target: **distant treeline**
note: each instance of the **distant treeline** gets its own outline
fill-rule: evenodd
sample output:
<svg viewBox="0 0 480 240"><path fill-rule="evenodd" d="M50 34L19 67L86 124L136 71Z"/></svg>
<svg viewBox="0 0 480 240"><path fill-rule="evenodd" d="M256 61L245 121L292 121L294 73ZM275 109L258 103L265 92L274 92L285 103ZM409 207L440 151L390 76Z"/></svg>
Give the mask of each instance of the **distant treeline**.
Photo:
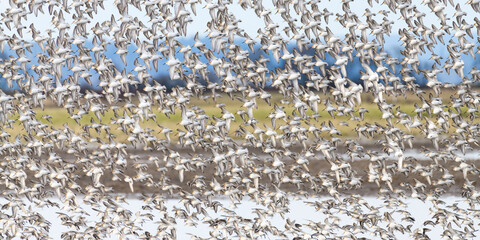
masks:
<svg viewBox="0 0 480 240"><path fill-rule="evenodd" d="M126 55L127 65L124 65L120 57L115 53L117 49L113 44L107 45L106 51L102 53L106 58L111 59L117 69L121 71L124 69L128 72L135 74L134 70L134 62L139 56L136 45L132 43L128 48L128 54ZM171 80L168 71L168 67L165 63L167 59L160 59L158 70L153 68L147 71L152 76L152 80L164 85L170 90L172 87L185 85L185 82L181 80ZM259 44L254 45L254 53L250 50L249 46L240 41L235 43L249 51L249 56L252 61L258 60L263 57L270 60L265 64L271 72L276 68L284 68L285 61L281 59L277 63L272 55L264 52ZM391 57L398 58L400 63L403 58L401 52L404 48L398 40L398 36L394 36L386 39L386 43L383 50ZM361 75L364 70L358 58L354 56L353 61L349 61L347 68L347 77L351 80L357 83L361 83ZM26 57L31 58L31 62L27 65L27 73L36 77L36 73L29 68L37 63L37 54L41 53L46 55L36 43L31 48L31 52L26 51ZM472 77L469 73L473 67L480 65L478 53L474 59L469 55L463 55L462 59L465 63L464 73L466 77ZM92 85L85 83L81 85L82 90L87 90L102 91L98 84L98 73L92 69L88 71L92 75L91 79ZM438 75L438 80L442 82L447 82L456 84L462 81L454 71L447 74L445 71ZM427 50L426 54L421 55L419 69L430 70L436 61L430 59L431 55ZM9 59L18 57L15 52L6 45L4 51L0 56L1 59ZM444 46L439 44L436 48L438 56L443 57L442 64L448 59L448 54ZM4 78L0 78L0 88L6 92L12 92L19 89L16 84L11 88L8 87ZM412 72L411 76L415 77L417 84L422 87L426 85L426 80L422 73L417 74ZM219 82L220 80L214 73L212 66L208 66L208 77L210 82ZM327 63L326 69L334 65L335 59L327 54L324 59L321 60ZM316 50L312 48L307 48L300 52L303 56L314 56ZM194 38L183 38L178 41L184 45L194 46ZM287 49L291 52L298 47L293 42L287 45ZM62 69L64 78L72 73L66 66ZM204 37L202 40L209 49L211 45L210 39ZM305 84L307 77L303 74L299 84ZM85 48L91 48L94 44L90 41L85 43ZM180 61L183 61L183 54L178 52L176 56ZM141 89L143 85L132 86L132 91ZM198 81L202 84L206 84L205 80L198 76ZM401 66L397 65L395 74L399 76L399 70ZM208 65L208 60L204 57L199 59ZM73 55L78 48L72 45ZM215 53L217 57L224 57L222 53ZM372 69L377 69L373 63L371 65ZM196 51L192 46L192 52ZM452 35L451 39L455 39ZM353 55L357 54L353 51ZM185 69L187 73L189 69Z"/></svg>

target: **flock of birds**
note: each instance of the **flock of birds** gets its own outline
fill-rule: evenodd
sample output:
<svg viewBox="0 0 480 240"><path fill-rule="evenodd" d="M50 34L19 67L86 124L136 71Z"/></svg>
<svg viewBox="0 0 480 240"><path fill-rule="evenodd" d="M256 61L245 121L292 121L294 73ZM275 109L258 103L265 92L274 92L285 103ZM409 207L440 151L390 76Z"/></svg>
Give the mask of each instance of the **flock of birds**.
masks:
<svg viewBox="0 0 480 240"><path fill-rule="evenodd" d="M176 239L176 225L207 227L210 235L191 238L237 239L352 239L369 238L392 239L401 236L417 239L429 239L430 230L438 226L444 239L463 239L477 237L479 212L478 167L464 154L479 150L479 116L480 96L475 87L480 79L480 69L465 70L464 59L479 54L480 19L470 18L462 9L470 8L480 14L480 0L469 0L461 4L444 0L398 0L370 1L364 12L352 8L353 0L333 1L327 4L341 4L341 12L336 13L320 8L320 0L275 0L269 9L261 0L169 0L114 0L10 0L8 9L1 13L0 50L8 49L13 53L0 61L1 80L14 92L0 91L0 239L48 239L53 227L37 209L52 209L67 230L60 235L64 239ZM290 202L296 198L305 199L325 220L300 223L287 217ZM401 210L407 197L431 203L431 219L414 228L416 221L410 212ZM235 5L254 13L266 24L258 27L257 36L251 37L239 26L242 21L230 9ZM194 45L183 45L180 39L193 29L186 29L197 14L197 8L207 14L206 32L196 33ZM168 68L169 79L182 83L170 89L154 80L150 72ZM401 58L391 56L385 46L386 37L398 30ZM57 115L39 114L45 107L67 112L75 124L54 125ZM28 17L51 14L52 29L38 30L42 22L23 25ZM351 80L347 73L350 63L356 59L361 63L361 82ZM247 200L255 202L254 217L246 217L237 211L237 205ZM441 200L445 194L456 194L469 204L467 209ZM369 188L385 203L382 207L375 207L362 198ZM130 72L104 55L113 45L124 66L134 66ZM462 79L460 84L441 83L437 77L445 71ZM142 211L133 212L128 209L129 196L141 198ZM95 17L106 8L119 13L99 23ZM381 112L375 123L366 120L371 111L363 106L369 104ZM414 107L403 109L393 99L414 98ZM268 105L267 121L258 118L260 101ZM342 38L328 27L334 22L348 31ZM408 148L421 149L426 161L406 154ZM179 199L180 204L169 210L164 203L170 198ZM420 88L414 74L426 78L428 89ZM216 111L213 115L196 105L200 100ZM145 231L142 226L147 222L155 222L156 231ZM270 220L279 215L286 224L277 227ZM428 67L419 60L424 53L431 56ZM133 8L145 14L143 18L128 15ZM347 126L355 133L353 138L339 130ZM352 221L342 224L338 214L347 215ZM436 24L424 24L427 15L436 19ZM136 56L132 64L128 57L133 45ZM241 108L232 110L230 101L241 102ZM438 48L446 49L448 57L438 56ZM224 197L231 199L230 207L218 200ZM416 4L429 7L430 12L421 12ZM176 121L176 129L168 128L167 121ZM353 167L362 160L367 168ZM117 190L122 186L126 188L127 196ZM85 220L96 213L96 221ZM41 48L34 56L31 48ZM283 63L272 68L270 62ZM446 13L454 7L453 17ZM274 21L279 15L283 22Z"/></svg>

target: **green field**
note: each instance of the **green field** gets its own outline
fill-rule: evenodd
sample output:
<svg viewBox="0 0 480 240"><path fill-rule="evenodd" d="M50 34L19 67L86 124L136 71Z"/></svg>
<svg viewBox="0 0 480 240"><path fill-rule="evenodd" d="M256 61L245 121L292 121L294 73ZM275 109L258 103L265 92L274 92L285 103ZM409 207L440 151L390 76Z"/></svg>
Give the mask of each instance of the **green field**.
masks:
<svg viewBox="0 0 480 240"><path fill-rule="evenodd" d="M112 122L116 119L112 109L108 109L109 105L107 105L100 122L92 111L84 115L79 120L80 125L71 117L67 110L56 106L48 101L44 109L38 108L33 109L37 120L53 129L62 129L66 126L78 133L83 132L82 126L100 123L109 127L112 134L116 136L116 141L126 142L127 136L121 129L120 125ZM302 120L302 126L308 128L308 124L321 128L322 124L332 123L341 133L341 137L355 137L357 133L354 128L360 125L379 123L385 127L386 123L377 104L373 102L373 96L368 93L362 95L362 105L354 107L354 114L358 117L359 106L369 111L365 113L363 121L353 121L350 116L335 116L333 119L325 109L324 100L329 98L334 106L338 108L330 94L318 93L322 101L319 105L319 117L310 119L306 121ZM233 134L241 126L253 133L253 127L245 124L241 117L237 114L238 110L247 110L235 95L232 100L229 95L224 94L218 97L216 103L210 98L206 99L192 98L186 106L190 109L200 109L210 117L209 124L215 124L214 116L220 118L222 114L220 109L216 105L221 103L225 104L225 108L235 116L230 129L230 137L235 138L242 138ZM167 128L172 130L171 139L177 139L179 130L186 131L180 124L181 118L181 110L176 108L175 113L167 117L161 110L157 104L150 109L156 117L156 121L151 119L138 122L143 129L152 129L156 138L164 138L161 129ZM277 93L272 93L271 105L257 97L257 106L254 110L254 118L258 121L257 126L263 129L267 127L272 128L271 120L268 115L274 111L274 104L284 107L287 118L291 119L296 114L292 105L282 103L283 96ZM416 113L414 103L422 105L417 96L410 94L405 97L401 96L394 97L386 96L388 104L393 104L393 114L399 110L413 117ZM26 133L17 113L9 118L16 121L9 126L5 125L3 130L7 132L14 138L20 134ZM394 118L392 123L397 127L413 135L417 135L421 132L417 129L408 130ZM122 117L125 110L130 117L134 114L124 107L125 103L119 102L117 113ZM98 137L105 140L106 133L103 129L98 133L90 129L91 137ZM456 93L452 91L446 91L442 96L444 103L450 99L450 95ZM278 126L285 124L284 120L278 120L276 132L280 133ZM314 111L308 109L305 114L312 116ZM428 98L429 91L423 94ZM329 133L321 133L326 137ZM435 116L429 119L435 120ZM78 112L77 108L74 113Z"/></svg>

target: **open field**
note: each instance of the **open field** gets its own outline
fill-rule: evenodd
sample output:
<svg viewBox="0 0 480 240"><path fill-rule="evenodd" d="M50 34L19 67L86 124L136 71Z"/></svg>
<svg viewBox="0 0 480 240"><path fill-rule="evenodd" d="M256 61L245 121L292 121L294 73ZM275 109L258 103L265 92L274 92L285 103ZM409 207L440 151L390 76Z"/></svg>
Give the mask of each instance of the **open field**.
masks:
<svg viewBox="0 0 480 240"><path fill-rule="evenodd" d="M78 134L83 131L82 127L98 123L107 126L118 142L126 142L127 136L122 130L120 124L115 122L119 117L123 117L125 112L130 116L136 114L125 107L127 102L124 100L112 105L105 104L105 109L100 115L100 120L91 110L81 116L77 123L67 109L58 107L50 101L46 103L44 109L38 108L31 109L35 112L35 118L42 123L48 125L49 128L62 129L67 126ZM351 115L345 115L338 112L333 117L326 111L324 101L329 98L333 106L337 108L341 107L333 101L333 97L329 94L317 93L321 99L318 106L320 116L302 122L302 126L308 128L310 124L318 128L331 123L342 134L338 137L356 138L357 133L355 129L358 125L373 124L378 123L384 126L388 123L382 117L382 113L377 104L373 102L373 96L369 93L363 93L361 107L367 110L362 120L353 120ZM213 124L217 123L213 118L222 118L222 113L217 104L225 104L225 109L235 115L235 119L231 124L229 136L235 139L241 139L234 132L242 126L249 131L253 132L254 128L246 124L237 111L242 110L247 110L237 98L241 95L233 95L232 99L226 94L221 94L215 102L210 98L203 99L196 97L191 98L187 106L198 114L203 112L210 117L207 124ZM158 139L165 139L164 135L159 132L165 128L172 130L171 138L174 140L178 138L178 132L186 130L179 124L182 118L180 109L174 109L175 112L167 116L158 105L152 105L149 113L154 114L155 118L146 119L142 117L138 124L144 129L152 129ZM282 106L289 120L298 113L292 105L287 103L282 95L272 92L271 105L259 98L256 102L257 106L253 112L254 117L257 122L257 126L263 129L272 128L270 114L275 112L275 105ZM416 95L407 92L407 96L386 96L387 102L393 106L392 111L394 115L400 111L407 114L412 118L416 115L415 111L415 103L421 107L422 103ZM8 117L13 120L13 124L4 126L4 130L10 134L12 138L25 133L24 127L19 120L19 114ZM395 126L409 134L419 137L420 129L408 129L394 118L392 122ZM90 129L89 133L91 137L105 139L107 134L103 129L98 132ZM441 97L445 103L449 102L451 96L456 94L454 90L444 90ZM359 107L355 106L352 114L359 118ZM428 100L432 90L425 90L424 97ZM284 124L284 120L278 120L276 131L279 133L278 126ZM466 107L461 107L461 115L466 116ZM309 108L305 113L313 117L313 111ZM116 118L112 106L118 107ZM322 133L321 137L328 137L329 133ZM435 120L437 116L433 115L430 119ZM78 109L71 114L79 114ZM451 127L450 132L456 130ZM374 136L374 139L382 136ZM449 109L456 112L454 108ZM427 113L422 114L428 117ZM476 118L473 123L477 123Z"/></svg>
<svg viewBox="0 0 480 240"><path fill-rule="evenodd" d="M160 139L165 139L162 129L167 128L172 130L171 136L172 142L168 147L188 156L187 158L200 158L206 160L203 170L185 172L183 181L180 181L179 172L171 169L167 162L160 161L155 163L147 160L149 156L156 156L161 160L166 153L158 150L144 151L138 146L129 149L128 153L139 157L142 161L129 160L128 164L119 168L110 162L101 162L104 173L101 178L101 183L115 193L131 193L129 184L124 181L124 175L135 179L139 173L138 164L146 164L143 173L152 175L152 181L135 181L134 185L135 193L143 193L156 192L164 186L178 186L187 191L194 190L191 184L195 176L203 176L207 184L215 180L222 184L229 182L231 177L217 175L215 171L218 165L212 162L212 152L197 148L194 153L189 149L175 144L179 131L186 131L180 123L182 119L180 108L168 116L156 105L151 108L155 118L138 122L143 129L153 129L153 135ZM86 130L80 126L92 126L98 123L106 127L118 142L128 142L126 133L122 131L121 125L114 121L124 117L124 112L129 116L135 115L124 105L128 102L123 100L112 105L118 108L116 117L113 108L106 109L99 118L92 112L86 113L76 122L70 115L67 109L57 107L51 101L46 104L44 109L38 108L33 109L36 119L50 128L63 130L66 126L81 135ZM352 120L350 116L331 116L325 109L324 100L334 98L329 94L318 93L322 101L319 105L319 116L301 123L307 129L309 123L319 128L331 122L341 133L338 138L360 139L359 143L368 151L382 152L381 146L376 142L384 136L380 133L368 139L364 137L358 138L355 128L360 125L377 123L384 126L388 123L382 117L382 113L370 94L363 94L361 107L367 110L363 120ZM241 95L230 96L222 93L216 100L192 97L186 106L198 113L203 112L210 117L207 124L215 124L215 118L222 118L222 113L217 104L224 104L226 110L234 114L235 119L232 123L229 136L237 142L241 142L242 136L236 136L235 131L241 127L253 132L253 126L245 124L237 110L247 110L237 98ZM362 182L361 188L336 186L341 193L353 193L372 195L378 192L380 188L387 189L388 185L384 182L368 182L370 164L379 164L371 161L366 157L352 159L349 163L355 174ZM273 127L268 114L276 111L274 105L283 106L289 122L294 115L298 114L292 106L283 100L287 99L280 94L271 92L272 96L270 105L262 99L257 100L257 106L253 112L258 127L265 129ZM307 183L300 186L293 183L278 183L265 173L260 179L260 183L264 188L273 189L275 185L288 192L301 192L324 195L329 194L326 189L315 185L311 180L301 179ZM460 193L465 182L462 171L458 170L459 163L448 158L433 166L438 167L431 178L438 180L441 176L441 169L447 169L453 175L454 185L442 186L448 193ZM67 153L64 149L54 149L67 162L75 163L76 169L74 175L78 177L75 181L83 188L92 185L92 177L86 174L90 165L78 161L80 156ZM411 93L405 96L386 97L388 103L393 104L393 113L403 112L412 118L416 115L415 104L422 105L420 99ZM412 194L405 183L415 184L414 178L425 183L427 179L418 172L403 173L393 172L392 183L393 188L407 195ZM313 157L306 166L310 175L317 178L321 174L334 175L331 169L331 165L322 155ZM431 141L425 138L419 129L408 129L394 118L392 122L398 128L414 136L414 150L418 152L418 156L425 154L421 152L423 147L432 149ZM3 129L10 134L12 139L25 133L24 125L20 122L18 114L10 117L15 122ZM272 157L258 148L250 148L249 151L261 167ZM97 138L107 140L105 128L100 128L99 133L91 128L88 131L90 139ZM431 160L416 161L409 158L405 163L406 165L428 167L433 165ZM455 93L452 89L444 92L441 97L446 104ZM286 157L282 160L286 166L296 166L293 159ZM466 159L477 170L480 166L479 159ZM396 162L392 156L381 164L391 165ZM289 168L284 175L294 178L295 171ZM461 115L469 122L465 107L461 107ZM122 177L116 179L111 173L120 170ZM346 154L345 146L340 146L338 150L339 154ZM298 147L292 147L288 150L298 153L303 150ZM423 115L434 121L437 116L424 113ZM276 132L281 132L278 126L286 123L278 119ZM426 90L423 95L428 101L431 90ZM452 125L445 137L454 133L455 129ZM327 131L319 135L327 139L331 136ZM433 185L427 183L427 191L435 191ZM29 179L35 179L33 172L27 172ZM314 111L308 109L305 114L312 116ZM90 149L89 154L97 154L94 149ZM314 140L314 136L310 133L309 140ZM474 172L471 177L478 177L478 173ZM474 182L474 187L480 187L479 183ZM331 101L336 108L340 106ZM458 110L443 108L455 112ZM126 129L128 134L132 129ZM358 118L358 111L354 115ZM73 114L79 113L77 109ZM168 190L163 191L168 194Z"/></svg>

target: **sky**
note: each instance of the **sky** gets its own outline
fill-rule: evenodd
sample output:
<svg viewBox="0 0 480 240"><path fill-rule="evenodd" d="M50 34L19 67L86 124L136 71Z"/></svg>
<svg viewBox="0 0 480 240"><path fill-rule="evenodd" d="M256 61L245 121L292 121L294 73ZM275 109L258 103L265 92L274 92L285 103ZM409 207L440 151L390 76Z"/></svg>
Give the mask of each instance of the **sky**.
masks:
<svg viewBox="0 0 480 240"><path fill-rule="evenodd" d="M241 20L239 27L243 29L252 37L256 37L258 28L264 28L264 21L255 14L254 10L250 8L245 10L236 3L239 1L233 1L233 4L229 5L228 10ZM193 20L189 25L187 37L193 37L198 31L200 35L205 35L206 24L211 18L207 9L204 8L206 2L205 0L200 4L196 4L197 16L191 15ZM43 31L56 28L51 22L52 18L45 6L44 9L45 14L39 13L39 16L28 15L28 19L24 22L24 26L28 27L31 23L35 23L37 30ZM379 4L372 0L373 7L369 6L366 0L357 0L350 3L351 10L359 16L363 17L366 8L373 12L377 12L380 10L390 11L387 6ZM121 16L111 0L106 0L105 3L106 10L99 8L98 14L95 16L95 20L89 24L89 28L93 27L96 22L110 21L112 13L117 20ZM432 24L438 24L438 19L429 8L420 1L414 1L418 10L425 13L425 23L428 27ZM335 13L343 13L341 1L321 1L318 5L322 11L325 7L329 12ZM272 10L272 20L280 25L281 30L287 25L277 12L271 0L265 0L263 2L264 8ZM328 26L335 34L343 35L348 31L335 21L335 16L331 16ZM406 27L405 23L400 18L400 14L398 10L396 14L390 12L389 19L395 21L393 32L397 33L399 28ZM137 17L147 25L149 19L144 12L140 11L133 6L129 6L129 14L133 17ZM460 3L462 10L467 12L466 21L472 23L474 16L478 16L469 5ZM10 7L7 0L0 0L0 12L3 12ZM72 16L75 11L71 10L69 14L63 13L68 23L73 23ZM455 8L448 5L444 12L449 16L453 16ZM298 19L298 23L300 23L300 18L291 8L292 16ZM24 34L24 40L31 40L30 34ZM383 16L376 16L379 22ZM7 33L11 33L8 29L4 29ZM327 26L324 21L322 28ZM188 5L187 10L191 11ZM461 1L455 1L456 4Z"/></svg>
<svg viewBox="0 0 480 240"><path fill-rule="evenodd" d="M241 22L237 25L253 38L257 37L257 30L265 28L264 20L256 15L252 8L242 9L236 0L228 6L228 10L236 16ZM206 37L207 22L211 20L208 10L204 8L207 1L203 0L201 4L197 4L196 8L197 12L196 16L191 15L193 20L188 26L187 36L183 38L192 40L193 36L198 32L200 36ZM342 39L347 30L340 25L335 19L335 13L343 13L341 1L321 1L318 5L320 10L326 9L334 15L330 17L328 25L322 20L322 28L328 27L337 35ZM386 38L385 47L386 51L395 51L399 52L401 48L401 44L398 40L398 29L407 27L402 19L399 11L396 13L390 13L388 19L395 22L391 36ZM44 7L44 14L40 13L37 17L32 14L27 16L27 20L22 22L27 29L33 22L36 29L44 34L47 29L56 29L52 21L53 16L48 13L47 7ZM106 0L104 4L106 8L104 9L99 8L97 13L91 23L87 25L87 29L91 29L98 22L110 21L112 14L118 20L121 16L114 5L114 1ZM366 21L363 15L368 8L371 12L377 12L381 10L390 11L387 7L372 0L373 7L370 7L366 0L357 0L350 3L350 9L359 16L362 21ZM282 31L286 24L276 10L271 0L263 0L264 7L272 12L271 17L273 21L279 24L279 32L283 35L284 39L290 39ZM418 10L425 13L424 23L429 27L433 24L438 25L439 21L435 14L425 5L420 1L415 1ZM129 6L129 14L133 17L138 17L145 25L149 26L149 18L145 16L145 11L141 11L132 6ZM469 5L462 3L459 6L468 14L464 18L468 23L473 23L473 18L478 15ZM442 73L438 76L440 81L457 83L461 81L459 77L455 74ZM465 55L466 61L465 71L468 72L477 63L470 57ZM435 50L439 56L447 57L448 54L444 46L437 46ZM7 0L0 0L0 12L5 12L10 6ZM69 14L64 12L64 17L68 23L73 24L73 14L76 12L72 9ZM445 10L446 15L453 17L456 8L449 5ZM23 39L27 41L33 40L31 34L24 30ZM291 7L292 17L298 19L297 24L301 26L300 18ZM429 53L421 55L421 61L427 61L431 55ZM4 32L9 35L17 34L14 29L10 30L4 28ZM382 22L383 15L379 14L373 18L378 22ZM114 57L115 48L105 55ZM188 4L187 8L190 12L190 7ZM132 59L136 57L131 54ZM92 33L89 37L93 37ZM35 53L32 56L34 59Z"/></svg>

